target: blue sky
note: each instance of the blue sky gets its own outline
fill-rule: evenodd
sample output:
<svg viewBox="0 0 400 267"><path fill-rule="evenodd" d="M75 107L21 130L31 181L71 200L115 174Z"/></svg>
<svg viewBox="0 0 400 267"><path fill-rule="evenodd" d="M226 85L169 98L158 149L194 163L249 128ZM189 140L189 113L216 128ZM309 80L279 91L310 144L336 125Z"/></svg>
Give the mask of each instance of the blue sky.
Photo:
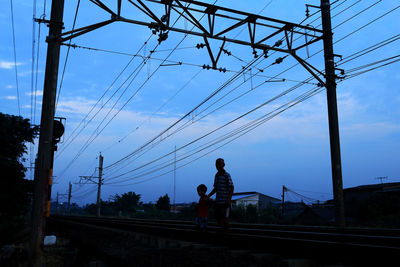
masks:
<svg viewBox="0 0 400 267"><path fill-rule="evenodd" d="M98 175L95 171L100 151L104 157L104 167L108 166L136 150L186 114L232 77L248 62L254 59L251 48L234 44L225 44L234 57L222 54L218 66L229 70L225 73L200 68L204 64L211 64L206 49L195 49L196 44L204 42L202 38L170 32L167 40L158 45L157 39L147 27L118 22L71 40L74 45L133 54L139 52L114 84L109 87L133 57L79 48L70 49L55 116L67 118L65 136L56 153L54 172L56 183L53 187L53 199L57 193L66 193L69 181L73 183L72 200L81 204L94 202L96 198L96 185L78 185L80 175ZM288 109L235 140L217 149L230 139L177 162L176 179L176 202L188 202L197 200L195 187L202 182L211 188L215 171L214 162L217 157L226 159L226 169L231 175L237 192L257 191L280 199L282 185L313 199L325 200L332 197L332 190L326 92L322 92ZM166 193L173 199L174 164L148 175L142 174L157 168L153 165L165 162L173 163L174 153L151 165L132 171L178 148L177 160L198 146L206 144L278 108L315 87L315 79L273 101L189 146L179 148L251 110L296 85L310 76L301 66L294 66L297 62L288 56L281 64L270 65L285 54L272 53L267 59L261 58L248 70L179 124L155 140L154 146L139 157L105 169L102 199L107 200L111 195L132 191L141 194L143 202L154 201ZM344 187L378 183L376 177L387 176L387 182L399 182L400 121L399 62L341 81L337 86L343 177ZM13 4L18 78L18 97L15 71L10 2L2 1L0 19L1 38L0 47L0 112L19 115L18 100L21 115L38 123L40 118L48 27L36 25L34 54L32 53L33 29L33 2L14 0ZM343 56L342 65L338 66L346 71L399 54L399 20L400 10L398 1L370 1L340 0L333 3L334 52ZM217 5L298 23L305 18L305 4L318 4L319 1L278 0L267 1L226 1L218 0ZM89 1L81 1L76 23L76 28L109 19L109 15ZM319 69L323 69L322 41L297 53ZM64 16L65 30L72 29L77 1L68 1L65 5ZM124 0L121 16L138 20L149 20ZM371 52L346 62L355 53L392 37L393 41ZM59 87L68 47L62 45L59 72ZM183 65L158 66L180 42L178 47L167 59ZM229 37L246 38L247 29L238 28ZM320 19L315 14L305 22L319 29ZM36 4L36 18L43 14L44 1L38 0ZM32 160L37 150L36 144L29 148L26 165ZM179 19L175 26L190 29L191 25ZM87 141L99 134L82 153L78 153ZM46 1L46 20L50 17L50 1ZM222 42L210 41L215 53ZM228 26L225 20L216 20L217 27ZM155 49L141 69L142 59ZM115 10L115 1L103 1ZM149 3L159 15L161 7ZM172 135L184 122L187 127ZM220 106L219 109L200 119L201 116ZM257 36L268 34L260 28ZM300 200L293 195L288 200ZM36 59L32 68L32 54ZM206 108L226 94L220 101ZM85 121L81 122L94 106ZM300 45L304 37L296 41Z"/></svg>

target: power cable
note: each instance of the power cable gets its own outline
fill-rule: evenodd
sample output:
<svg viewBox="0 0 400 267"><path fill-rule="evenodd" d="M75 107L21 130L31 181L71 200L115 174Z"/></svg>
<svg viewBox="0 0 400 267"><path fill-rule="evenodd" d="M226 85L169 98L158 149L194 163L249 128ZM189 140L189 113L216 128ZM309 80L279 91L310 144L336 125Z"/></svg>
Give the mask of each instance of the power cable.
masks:
<svg viewBox="0 0 400 267"><path fill-rule="evenodd" d="M192 163L197 160L211 153L228 144L242 136L246 134L250 131L258 127L267 121L278 115L284 111L303 101L324 90L323 88L319 88L315 89L315 88L307 92L308 96L304 93L303 96L297 97L298 100L290 105L286 104L280 107L288 106L286 108L270 116L263 116L263 120L257 122L257 124L252 126L252 128L246 128L246 131L242 133L234 138L230 140L229 140L220 146L210 151L209 151L202 155L176 168L177 169L181 168L187 165ZM149 181L167 174L172 172L174 170L170 170L161 174L151 177L142 181L137 182L128 184L119 185L119 186L123 186L132 185ZM140 178L145 175L142 175L138 176L132 177L128 179L126 180L131 180ZM222 141L226 141L226 138L221 139ZM273 112L271 112L266 115L269 115ZM114 185L116 184L114 181ZM275 109L278 110L279 108ZM182 159L178 160L179 161Z"/></svg>
<svg viewBox="0 0 400 267"><path fill-rule="evenodd" d="M79 128L86 120L92 112L101 101L104 97L111 89L117 81L122 75L125 71L128 68L135 58L139 53L145 46L152 36L151 34L149 37L138 50L136 54L132 57L122 70L113 81L110 85L104 92L102 95L92 107L90 110L80 122L74 129L67 139L66 138L65 144L62 148L62 150L57 154L56 158L58 158L65 150L78 136L86 127L97 115L108 103L113 97L122 87L122 85L116 90L114 92L107 100L97 111L86 123L74 137L75 132L79 129ZM124 83L129 79L134 72L132 72L132 74L126 79Z"/></svg>
<svg viewBox="0 0 400 267"><path fill-rule="evenodd" d="M285 71L284 72L288 71L289 70L298 65L298 63L294 65ZM106 167L107 168L112 166L112 165L117 163L118 162L114 163ZM322 50L318 52L311 56L313 56L317 54L322 51ZM139 148L136 152L140 151L141 149ZM126 156L125 158L120 159L122 160L125 160ZM158 135L157 138L161 136L159 135ZM191 112L188 114L187 115L191 114ZM171 128L166 129L168 130Z"/></svg>
<svg viewBox="0 0 400 267"><path fill-rule="evenodd" d="M147 121L148 121L163 108L174 98L194 80L203 70L201 69L192 76L178 91L176 91L174 95L173 95L166 101L155 111L150 115L138 126L132 131L130 132L129 133L107 148L102 151L105 151L124 141L129 135L135 132Z"/></svg>
<svg viewBox="0 0 400 267"><path fill-rule="evenodd" d="M93 137L94 134L99 128L106 118L110 113L109 111L106 116L104 118L90 138L88 139L73 159L62 172L62 175L73 163L73 162L77 160L77 159L97 137L109 124L119 113L132 99L143 87L157 71L161 66L164 63L161 63L156 69L134 93L124 104L114 115L106 124L101 130L97 132L97 134ZM136 74L129 84L110 110L111 111L122 96L124 94L145 64L147 60L146 60L142 62L141 67ZM150 56L156 49L160 43L158 43L155 48L151 51L150 52ZM180 41L176 47L178 47L183 41L186 37L187 33L184 38ZM169 56L173 53L173 51L169 53L169 55L164 59L167 60ZM176 19L176 20L173 25L179 20L180 16Z"/></svg>
<svg viewBox="0 0 400 267"><path fill-rule="evenodd" d="M221 129L231 124L255 111L268 104L284 95L293 90L299 87L295 86L293 87L278 95L261 104L247 112L226 123L219 127L190 142L167 154L147 163L136 168L130 171L114 177L108 178L110 179L124 175L133 171L135 171L151 164L155 162L187 147L199 141L204 138ZM262 83L258 86L260 86L265 83ZM300 86L302 85L304 84L300 84Z"/></svg>
<svg viewBox="0 0 400 267"><path fill-rule="evenodd" d="M340 66L353 60L372 52L378 49L390 44L395 41L400 40L400 34L397 34L383 41L377 43L361 50L354 53L345 57L345 58L340 59L336 66Z"/></svg>
<svg viewBox="0 0 400 267"><path fill-rule="evenodd" d="M60 83L59 89L57 95L56 103L55 106L55 110L57 110L57 107L61 91L63 83L64 77L65 72L68 60L70 48L70 46L68 46L68 47L64 64L61 78ZM77 3L74 20L73 22L72 31L74 31L77 17L80 4L80 0L78 0ZM69 42L70 45L72 40L72 39L70 39ZM71 35L72 37L72 32Z"/></svg>
<svg viewBox="0 0 400 267"><path fill-rule="evenodd" d="M369 22L369 24L370 24L370 23ZM353 31L353 33L354 33L354 32ZM341 40L342 40L342 39L341 38Z"/></svg>
<svg viewBox="0 0 400 267"><path fill-rule="evenodd" d="M19 116L21 116L20 103L19 85L18 80L18 71L17 64L16 45L15 37L14 20L14 15L13 6L13 2L14 1L10 0L11 14L12 35L13 42L14 56L14 62L15 74L16 86L17 94L18 110Z"/></svg>
<svg viewBox="0 0 400 267"><path fill-rule="evenodd" d="M36 107L37 101L38 83L38 67L39 63L40 47L41 28L41 24L39 23L38 37L37 48L36 64L35 77L35 82L34 99L33 118L33 124L36 124ZM46 18L46 0L44 2L43 9L43 13L40 17L44 19Z"/></svg>
<svg viewBox="0 0 400 267"><path fill-rule="evenodd" d="M236 74L216 90L208 96L192 109L175 122L154 137L152 138L143 145L138 148L121 159L103 168L105 169L109 168L131 157L151 144L158 138L160 137L179 123L186 118L201 106L208 101L222 90L231 81L240 76L240 72ZM261 57L259 57L255 59L245 67L242 71L249 68L252 64L256 62Z"/></svg>

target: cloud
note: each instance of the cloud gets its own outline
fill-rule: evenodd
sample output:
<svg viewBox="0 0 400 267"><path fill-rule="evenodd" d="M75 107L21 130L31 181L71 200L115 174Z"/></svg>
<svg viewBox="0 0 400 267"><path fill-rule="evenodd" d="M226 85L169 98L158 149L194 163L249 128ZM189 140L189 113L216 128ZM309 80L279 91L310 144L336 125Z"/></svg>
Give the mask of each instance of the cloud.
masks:
<svg viewBox="0 0 400 267"><path fill-rule="evenodd" d="M5 96L5 98L9 100L14 100L18 98L15 96Z"/></svg>
<svg viewBox="0 0 400 267"><path fill-rule="evenodd" d="M400 133L400 125L388 122L374 122L372 123L361 123L355 124L348 126L343 127L343 133L350 137L361 139L359 138L366 139L372 139L383 138L393 133Z"/></svg>
<svg viewBox="0 0 400 267"><path fill-rule="evenodd" d="M33 74L32 73L42 73L42 71L40 70L36 71L38 72L34 71L33 72L31 71L24 71L18 72L18 76L23 77L29 76Z"/></svg>
<svg viewBox="0 0 400 267"><path fill-rule="evenodd" d="M38 91L31 93L33 92L27 92L26 95L31 96L31 95L42 96L43 95L43 91L41 90L36 90Z"/></svg>
<svg viewBox="0 0 400 267"><path fill-rule="evenodd" d="M12 69L15 65L20 66L18 65L22 65L22 63L17 63L15 64L14 62L4 61L0 61L0 68L3 69Z"/></svg>
<svg viewBox="0 0 400 267"><path fill-rule="evenodd" d="M8 85L7 84L6 89L12 89L14 87L12 85Z"/></svg>

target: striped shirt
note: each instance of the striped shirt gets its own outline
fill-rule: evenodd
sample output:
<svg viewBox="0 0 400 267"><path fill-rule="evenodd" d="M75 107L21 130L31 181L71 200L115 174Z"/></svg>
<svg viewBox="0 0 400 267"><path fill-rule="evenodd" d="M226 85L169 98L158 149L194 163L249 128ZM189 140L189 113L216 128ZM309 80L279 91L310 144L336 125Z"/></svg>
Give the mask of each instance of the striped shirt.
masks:
<svg viewBox="0 0 400 267"><path fill-rule="evenodd" d="M231 190L232 190L233 184L230 174L225 171L223 172L217 172L215 176L214 185L214 187L216 191L216 203L219 204L226 204Z"/></svg>

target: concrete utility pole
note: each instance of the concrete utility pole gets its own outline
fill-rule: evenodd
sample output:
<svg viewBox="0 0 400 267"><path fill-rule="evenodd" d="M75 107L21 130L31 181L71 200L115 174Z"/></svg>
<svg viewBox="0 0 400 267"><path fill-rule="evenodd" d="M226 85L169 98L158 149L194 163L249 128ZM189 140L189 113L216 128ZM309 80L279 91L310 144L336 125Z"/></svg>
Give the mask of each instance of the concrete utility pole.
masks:
<svg viewBox="0 0 400 267"><path fill-rule="evenodd" d="M96 216L99 217L100 217L100 210L101 200L100 196L101 192L102 176L103 164L103 157L100 152L99 161L99 175L98 180L99 178L98 185L97 202L97 212Z"/></svg>
<svg viewBox="0 0 400 267"><path fill-rule="evenodd" d="M324 54L325 62L326 85L329 127L330 140L331 158L332 172L333 190L335 210L335 221L337 226L342 227L346 226L345 225L343 191L342 176L340 147L339 128L337 107L336 84L336 80L334 58L332 35L330 8L330 0L321 0L321 13L323 33Z"/></svg>
<svg viewBox="0 0 400 267"><path fill-rule="evenodd" d="M69 214L70 212L70 204L71 196L72 186L71 182L69 182L69 186L68 199L67 210Z"/></svg>
<svg viewBox="0 0 400 267"><path fill-rule="evenodd" d="M176 197L176 147L175 145L174 161L174 190L173 203L174 211L176 211L176 205L175 201Z"/></svg>
<svg viewBox="0 0 400 267"><path fill-rule="evenodd" d="M284 215L284 210L285 194L286 188L283 184L282 189L282 197L281 210L282 208L281 214L283 218Z"/></svg>
<svg viewBox="0 0 400 267"><path fill-rule="evenodd" d="M59 192L57 192L56 205L56 214L60 213L58 212L59 204Z"/></svg>
<svg viewBox="0 0 400 267"><path fill-rule="evenodd" d="M31 266L40 266L42 254L45 225L45 217L48 185L49 179L52 175L52 170L51 166L53 142L53 134L55 107L60 50L60 40L53 38L61 34L63 26L63 18L64 0L53 0L51 10L51 18L48 22L49 26L49 34L47 40L48 44L43 96L39 140L37 161L34 181L35 183L33 204L32 213L32 225L30 239L30 253L29 258Z"/></svg>

